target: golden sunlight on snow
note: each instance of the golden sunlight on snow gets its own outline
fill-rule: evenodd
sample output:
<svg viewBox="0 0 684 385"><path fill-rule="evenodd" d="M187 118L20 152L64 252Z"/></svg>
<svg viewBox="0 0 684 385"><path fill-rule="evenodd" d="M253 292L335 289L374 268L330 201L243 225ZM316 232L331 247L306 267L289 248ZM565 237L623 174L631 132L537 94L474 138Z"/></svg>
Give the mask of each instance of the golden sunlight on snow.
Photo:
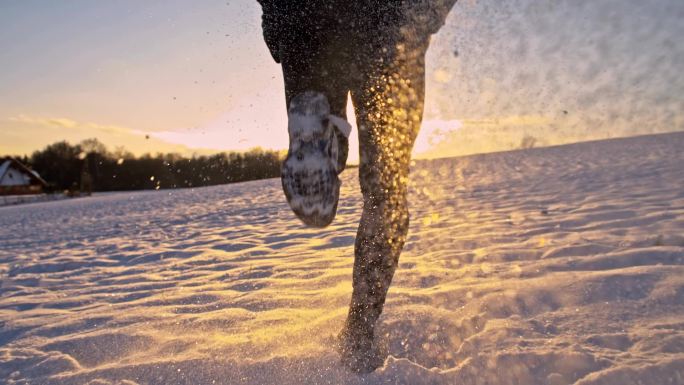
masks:
<svg viewBox="0 0 684 385"><path fill-rule="evenodd" d="M683 157L684 135L680 133L466 157L414 162L410 180L411 230L377 331L391 354L381 369L361 377L343 369L333 345L344 321L350 298L354 238L361 206L356 169L345 170L338 218L323 230L304 228L289 211L277 179L203 188L102 194L87 198L0 208L0 376L9 383L106 384L446 384L652 385L681 384L684 377L684 222Z"/></svg>

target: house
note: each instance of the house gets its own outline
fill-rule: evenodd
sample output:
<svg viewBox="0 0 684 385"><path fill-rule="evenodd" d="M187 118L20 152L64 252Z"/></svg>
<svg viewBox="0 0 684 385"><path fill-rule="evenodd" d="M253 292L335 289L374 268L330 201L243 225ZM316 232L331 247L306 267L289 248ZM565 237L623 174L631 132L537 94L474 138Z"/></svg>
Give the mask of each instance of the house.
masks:
<svg viewBox="0 0 684 385"><path fill-rule="evenodd" d="M13 195L36 194L41 194L46 186L47 188L47 182L40 177L37 173L13 158L0 159L0 195Z"/></svg>

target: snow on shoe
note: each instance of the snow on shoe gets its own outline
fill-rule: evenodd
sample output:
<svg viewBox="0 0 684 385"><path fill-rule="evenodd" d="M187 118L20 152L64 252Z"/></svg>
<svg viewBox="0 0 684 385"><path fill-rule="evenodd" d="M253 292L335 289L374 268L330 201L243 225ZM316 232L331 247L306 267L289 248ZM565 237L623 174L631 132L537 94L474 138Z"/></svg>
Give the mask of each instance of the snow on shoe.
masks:
<svg viewBox="0 0 684 385"><path fill-rule="evenodd" d="M290 142L288 153L281 170L281 181L288 203L296 215L308 226L324 227L331 223L335 216L339 197L340 183L338 174L341 168L338 164L339 145L336 130L347 138L352 127L344 119L330 115L330 108L326 97L321 93L309 91L295 96L290 103L288 114L288 127Z"/></svg>

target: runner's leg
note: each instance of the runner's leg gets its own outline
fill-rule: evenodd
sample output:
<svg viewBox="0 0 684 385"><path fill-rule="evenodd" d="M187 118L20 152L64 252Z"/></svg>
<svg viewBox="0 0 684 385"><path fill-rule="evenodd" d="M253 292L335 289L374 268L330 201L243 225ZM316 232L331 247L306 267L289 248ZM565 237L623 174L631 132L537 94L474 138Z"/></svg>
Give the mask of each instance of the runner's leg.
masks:
<svg viewBox="0 0 684 385"><path fill-rule="evenodd" d="M425 83L425 58L429 37L418 39L399 39L394 48L380 55L376 53L364 67L362 80L351 91L359 128L360 158L359 176L363 198L363 212L356 238L353 274L353 292L347 320L342 336L344 345L343 357L353 369L360 371L373 370L379 363L368 362L368 354L372 354L375 324L382 311L388 289L397 266L399 257L407 236L409 221L407 202L407 188L411 152L422 120ZM384 52L371 46L366 54L370 55L374 52Z"/></svg>

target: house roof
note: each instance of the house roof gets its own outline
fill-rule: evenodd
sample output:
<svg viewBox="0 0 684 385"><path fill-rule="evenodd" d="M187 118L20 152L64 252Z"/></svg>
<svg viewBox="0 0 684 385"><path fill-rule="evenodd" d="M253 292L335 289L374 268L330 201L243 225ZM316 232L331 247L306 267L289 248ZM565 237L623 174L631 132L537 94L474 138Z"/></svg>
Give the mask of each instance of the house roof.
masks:
<svg viewBox="0 0 684 385"><path fill-rule="evenodd" d="M7 172L11 166L27 174L31 178L32 182L36 182L46 187L48 184L45 180L40 177L38 173L32 170L20 162L13 158L6 158L0 161L0 179L2 179Z"/></svg>

